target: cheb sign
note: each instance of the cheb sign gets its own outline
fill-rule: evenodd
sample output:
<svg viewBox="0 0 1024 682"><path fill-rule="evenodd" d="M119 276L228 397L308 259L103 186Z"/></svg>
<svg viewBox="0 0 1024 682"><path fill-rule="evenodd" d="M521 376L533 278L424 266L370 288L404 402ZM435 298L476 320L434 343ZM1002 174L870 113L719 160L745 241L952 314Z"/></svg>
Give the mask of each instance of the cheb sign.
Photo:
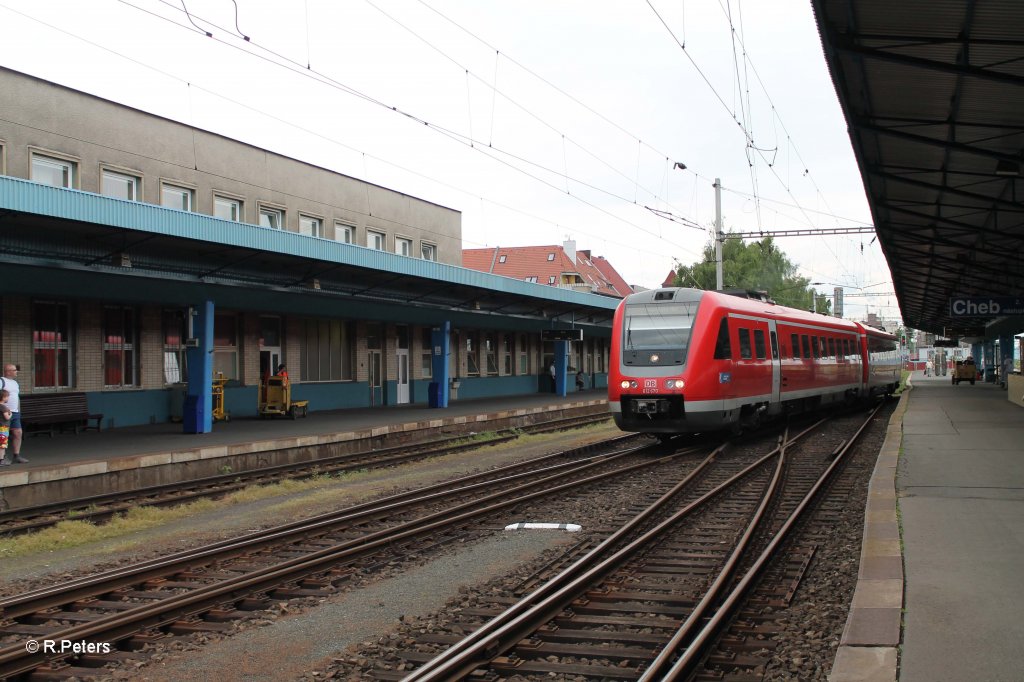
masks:
<svg viewBox="0 0 1024 682"><path fill-rule="evenodd" d="M950 299L950 314L954 317L992 317L1004 315L1024 315L1024 298L1016 297L994 297L954 297Z"/></svg>

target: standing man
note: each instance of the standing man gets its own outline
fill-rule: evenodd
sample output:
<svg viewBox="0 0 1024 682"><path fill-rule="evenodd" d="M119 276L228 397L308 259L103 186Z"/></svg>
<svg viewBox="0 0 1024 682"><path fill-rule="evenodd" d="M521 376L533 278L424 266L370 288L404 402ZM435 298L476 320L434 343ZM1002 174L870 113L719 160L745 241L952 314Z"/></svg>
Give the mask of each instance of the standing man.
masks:
<svg viewBox="0 0 1024 682"><path fill-rule="evenodd" d="M549 372L551 379L552 393L557 393L556 368L554 360L552 360L549 368Z"/></svg>
<svg viewBox="0 0 1024 682"><path fill-rule="evenodd" d="M8 398L6 403L12 415L10 421L10 436L8 448L14 463L27 463L28 460L20 456L20 452L22 440L22 426L20 418L20 387L17 380L18 370L17 365L9 363L4 366L3 376L0 380L0 389L8 391ZM4 463L8 463L5 458Z"/></svg>

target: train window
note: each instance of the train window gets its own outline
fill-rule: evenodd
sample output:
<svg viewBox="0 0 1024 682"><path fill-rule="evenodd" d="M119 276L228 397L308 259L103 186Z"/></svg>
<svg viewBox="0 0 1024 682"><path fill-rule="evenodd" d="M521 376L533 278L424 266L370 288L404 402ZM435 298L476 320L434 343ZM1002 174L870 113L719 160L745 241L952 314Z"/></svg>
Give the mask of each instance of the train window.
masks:
<svg viewBox="0 0 1024 682"><path fill-rule="evenodd" d="M697 308L696 303L661 303L652 305L636 304L626 306L623 329L624 333L624 347L629 350L664 348L674 348L683 350L687 348Z"/></svg>
<svg viewBox="0 0 1024 682"><path fill-rule="evenodd" d="M828 340L829 356L835 358L836 354L836 347L834 338L829 338Z"/></svg>
<svg viewBox="0 0 1024 682"><path fill-rule="evenodd" d="M758 329L754 331L755 353L757 359L766 359L766 348L765 335L763 330Z"/></svg>
<svg viewBox="0 0 1024 682"><path fill-rule="evenodd" d="M727 318L723 317L720 322L719 330L714 353L714 359L731 359L732 355L729 334L728 322Z"/></svg>
<svg viewBox="0 0 1024 682"><path fill-rule="evenodd" d="M743 359L752 359L752 353L750 337L750 330L742 327L739 332L740 357Z"/></svg>
<svg viewBox="0 0 1024 682"><path fill-rule="evenodd" d="M826 358L828 357L826 337L822 336L819 339L819 344L822 358Z"/></svg>
<svg viewBox="0 0 1024 682"><path fill-rule="evenodd" d="M820 358L820 353L817 336L811 336L810 339L812 353L814 358Z"/></svg>
<svg viewBox="0 0 1024 682"><path fill-rule="evenodd" d="M808 359L812 357L810 347L810 343L808 335L804 334L805 335L801 335L802 357Z"/></svg>
<svg viewBox="0 0 1024 682"><path fill-rule="evenodd" d="M772 357L776 359L780 359L779 346L776 331L770 331L770 337L772 352Z"/></svg>
<svg viewBox="0 0 1024 682"><path fill-rule="evenodd" d="M791 341L792 355L793 359L798 359L801 357L800 350L799 336L796 334L791 334Z"/></svg>

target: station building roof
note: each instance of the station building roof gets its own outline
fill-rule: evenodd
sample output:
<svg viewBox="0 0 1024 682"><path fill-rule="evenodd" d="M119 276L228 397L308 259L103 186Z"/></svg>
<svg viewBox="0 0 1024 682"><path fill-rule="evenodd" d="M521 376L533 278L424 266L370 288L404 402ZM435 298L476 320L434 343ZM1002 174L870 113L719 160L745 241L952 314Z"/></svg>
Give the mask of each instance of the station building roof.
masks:
<svg viewBox="0 0 1024 682"><path fill-rule="evenodd" d="M55 296L186 305L211 297L220 306L236 309L428 324L449 320L454 324L499 329L539 329L572 324L607 336L617 300L592 294L534 284L454 266L285 231L228 221L205 215L35 183L15 178L0 177L0 252L4 261L4 292L38 296Z"/></svg>
<svg viewBox="0 0 1024 682"><path fill-rule="evenodd" d="M942 334L975 336L990 318L952 316L949 301L955 296L1024 296L1024 185L1020 182L1024 158L1024 3L1016 0L812 0L825 56L846 119L880 243L891 269L903 319L911 327ZM992 324L984 335L992 336Z"/></svg>

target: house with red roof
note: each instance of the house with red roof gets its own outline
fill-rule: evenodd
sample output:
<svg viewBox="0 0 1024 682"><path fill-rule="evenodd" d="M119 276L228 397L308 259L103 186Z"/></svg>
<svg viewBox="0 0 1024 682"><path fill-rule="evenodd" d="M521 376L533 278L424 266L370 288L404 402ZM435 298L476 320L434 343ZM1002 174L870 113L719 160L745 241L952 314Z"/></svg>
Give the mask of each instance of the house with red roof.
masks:
<svg viewBox="0 0 1024 682"><path fill-rule="evenodd" d="M608 260L600 256L592 258L590 250L577 250L575 240L568 240L562 245L513 247L498 247L478 249L463 249L463 267L544 285L567 288L619 298L634 292Z"/></svg>

